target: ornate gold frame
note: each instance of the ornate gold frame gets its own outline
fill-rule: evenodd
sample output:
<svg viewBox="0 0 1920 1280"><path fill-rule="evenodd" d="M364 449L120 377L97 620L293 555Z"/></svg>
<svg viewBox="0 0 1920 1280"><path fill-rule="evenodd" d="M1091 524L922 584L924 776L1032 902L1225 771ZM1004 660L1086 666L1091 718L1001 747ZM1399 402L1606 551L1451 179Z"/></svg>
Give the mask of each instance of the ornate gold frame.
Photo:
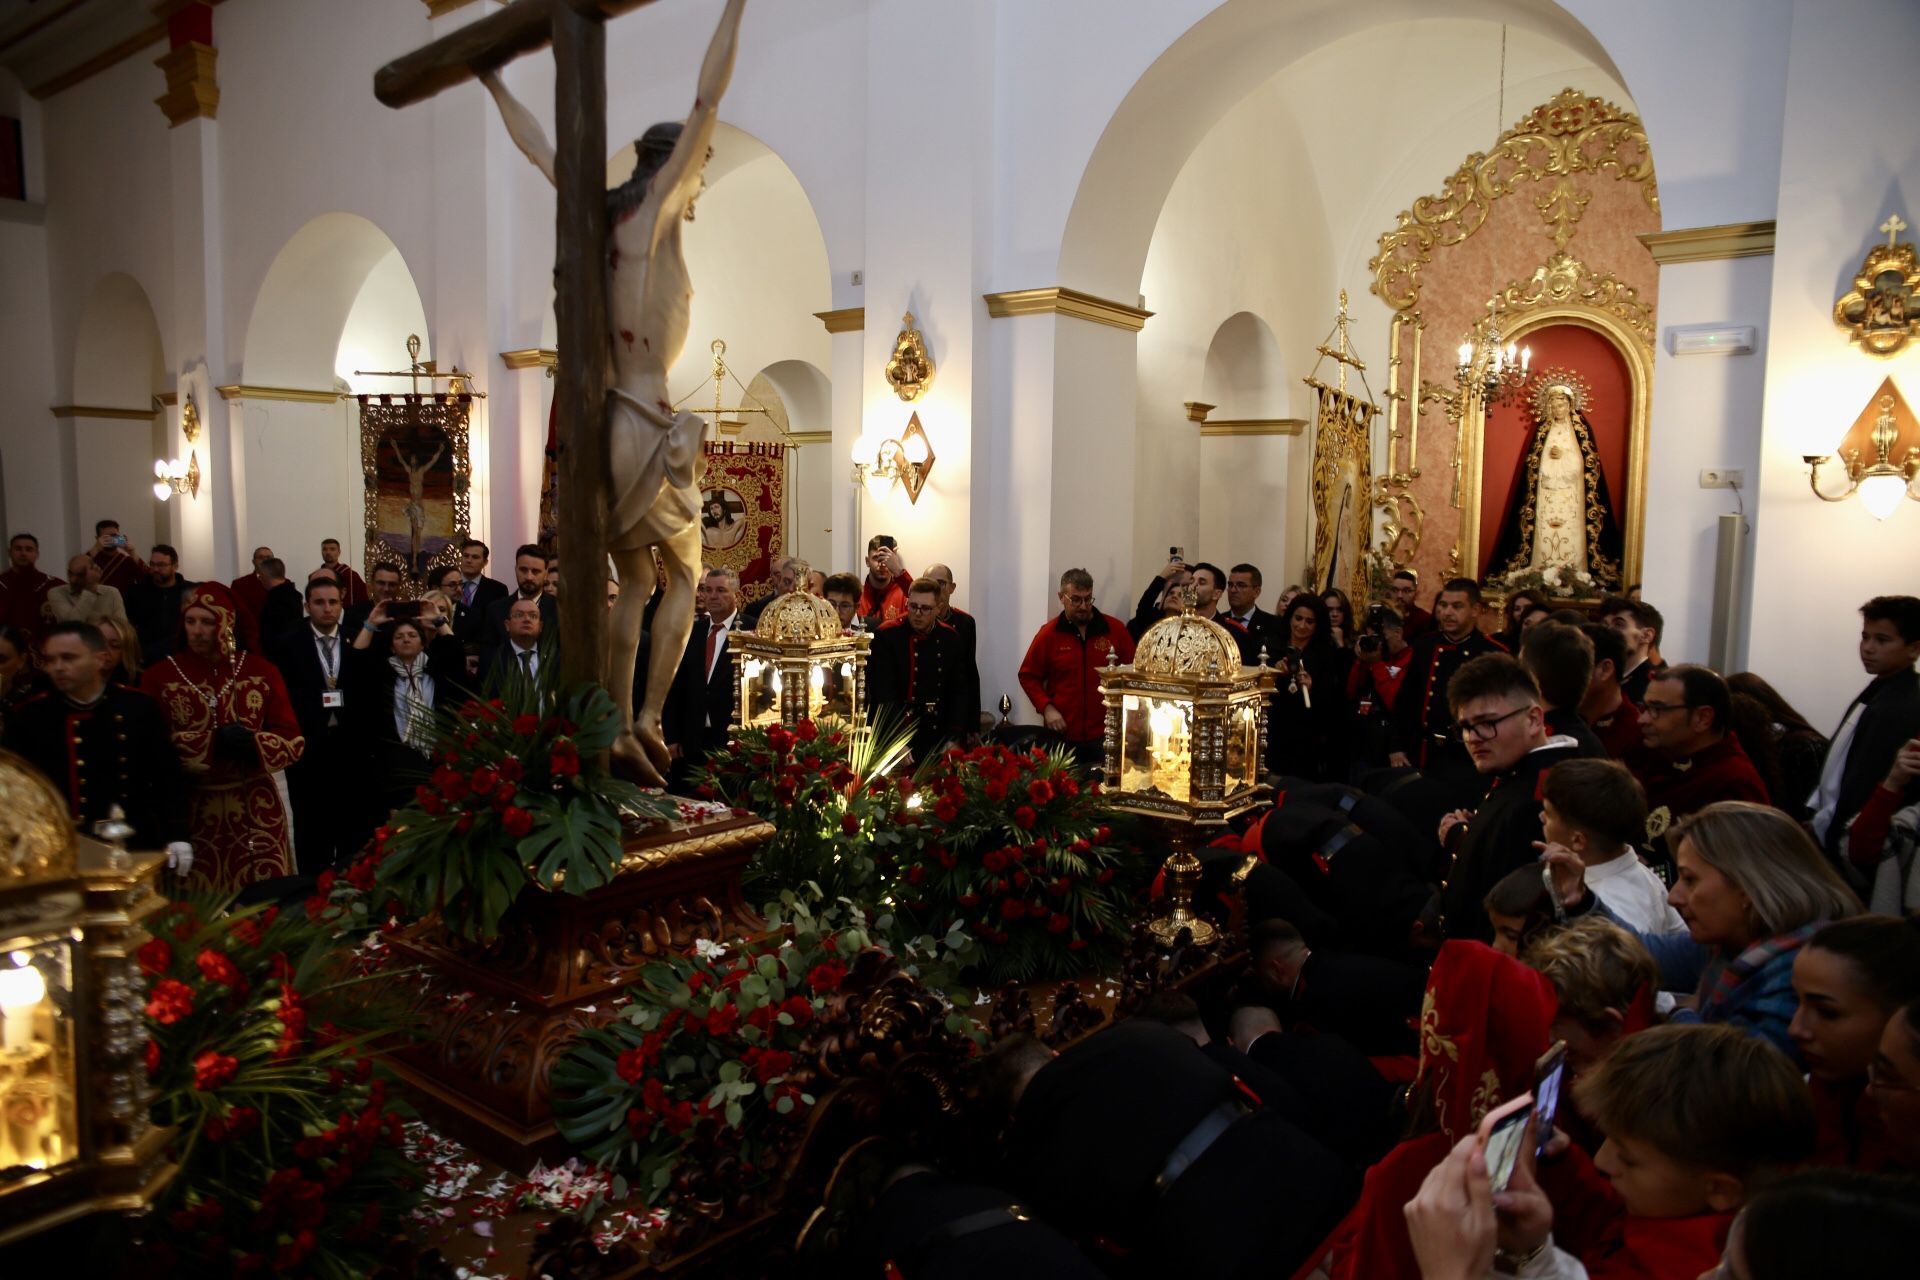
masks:
<svg viewBox="0 0 1920 1280"><path fill-rule="evenodd" d="M911 402L932 385L936 372L935 364L925 345L923 334L916 326L913 314L909 311L903 315L902 328L896 339L893 352L884 369L884 377L901 401Z"/></svg>
<svg viewBox="0 0 1920 1280"><path fill-rule="evenodd" d="M1373 530L1373 496L1370 425L1379 407L1358 396L1308 379L1318 394L1314 441L1312 496L1315 524L1313 579L1317 591L1338 587L1354 600L1365 599ZM1354 465L1353 507L1346 517L1354 523L1356 552L1345 582L1330 581L1329 574L1338 537L1335 483L1350 459Z"/></svg>
<svg viewBox="0 0 1920 1280"><path fill-rule="evenodd" d="M425 577L429 580L433 572L458 563L460 543L470 535L470 492L469 423L472 397L468 394L406 393L356 396L360 409L360 441L363 478L364 572L369 580L377 566L395 567L401 572L403 597L412 598L424 590L424 582L381 541L378 519L378 454L388 428L401 420L422 424L437 430L446 439L452 454L453 484L453 531L448 543L430 559Z"/></svg>
<svg viewBox="0 0 1920 1280"><path fill-rule="evenodd" d="M1898 234L1908 226L1896 213L1878 227L1887 237L1887 243L1872 248L1853 277L1851 289L1835 301L1833 320L1862 350L1879 357L1893 356L1920 334L1920 260L1912 243L1897 242ZM1880 314L1874 303L1894 288L1904 290L1899 314ZM1896 284L1885 283L1888 276L1893 277Z"/></svg>
<svg viewBox="0 0 1920 1280"><path fill-rule="evenodd" d="M1626 492L1622 515L1622 588L1641 579L1643 567L1644 515L1655 333L1652 310L1639 302L1636 290L1609 274L1597 276L1569 255L1557 254L1528 281L1510 284L1499 297L1505 337L1516 342L1527 334L1553 324L1572 324L1598 332L1613 344L1627 364L1631 389ZM1461 524L1457 546L1459 571L1471 574L1477 566L1483 482L1482 463L1486 407L1476 396L1463 425L1461 448Z"/></svg>

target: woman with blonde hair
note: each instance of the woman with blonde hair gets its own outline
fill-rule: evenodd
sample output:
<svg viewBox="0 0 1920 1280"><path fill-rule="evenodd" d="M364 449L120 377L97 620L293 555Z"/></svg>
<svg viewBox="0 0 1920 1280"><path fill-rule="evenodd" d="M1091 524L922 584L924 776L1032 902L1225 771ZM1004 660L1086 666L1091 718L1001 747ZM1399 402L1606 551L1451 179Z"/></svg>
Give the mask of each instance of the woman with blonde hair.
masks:
<svg viewBox="0 0 1920 1280"><path fill-rule="evenodd" d="M118 618L108 617L100 620L98 625L105 643L105 651L108 657L107 676L109 681L137 687L144 664L138 633L131 623Z"/></svg>
<svg viewBox="0 0 1920 1280"><path fill-rule="evenodd" d="M1781 810L1748 802L1722 800L1677 823L1670 834L1678 871L1668 899L1686 925L1685 933L1638 933L1659 966L1663 990L1692 993L1673 1014L1676 1021L1724 1022L1772 1042L1799 1063L1799 1049L1787 1031L1798 1005L1791 978L1797 953L1824 923L1861 913L1861 903L1799 824ZM1548 851L1556 888L1570 912L1608 911L1586 888L1578 856L1557 849Z"/></svg>

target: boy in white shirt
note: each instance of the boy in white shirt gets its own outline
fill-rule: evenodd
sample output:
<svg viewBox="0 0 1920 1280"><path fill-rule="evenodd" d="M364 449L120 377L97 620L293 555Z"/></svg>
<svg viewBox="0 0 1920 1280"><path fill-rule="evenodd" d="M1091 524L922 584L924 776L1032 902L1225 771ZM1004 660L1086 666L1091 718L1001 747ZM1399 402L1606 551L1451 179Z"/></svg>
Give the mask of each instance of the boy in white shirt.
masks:
<svg viewBox="0 0 1920 1280"><path fill-rule="evenodd" d="M1561 846L1577 855L1584 867L1586 884L1619 920L1647 934L1684 931L1684 922L1667 900L1667 886L1638 857L1630 841L1646 829L1647 801L1641 785L1624 766L1612 760L1583 758L1561 762L1544 775L1542 791L1544 846Z"/></svg>

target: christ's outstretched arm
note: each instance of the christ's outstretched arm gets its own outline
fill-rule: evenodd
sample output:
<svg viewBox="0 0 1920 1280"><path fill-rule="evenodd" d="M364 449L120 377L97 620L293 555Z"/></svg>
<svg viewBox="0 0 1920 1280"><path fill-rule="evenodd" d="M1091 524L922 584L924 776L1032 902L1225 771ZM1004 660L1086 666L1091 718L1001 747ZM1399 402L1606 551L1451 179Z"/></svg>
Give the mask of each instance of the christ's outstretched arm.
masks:
<svg viewBox="0 0 1920 1280"><path fill-rule="evenodd" d="M478 73L478 79L484 84L495 100L509 134L516 145L557 189L554 149L533 114L505 88L496 69Z"/></svg>
<svg viewBox="0 0 1920 1280"><path fill-rule="evenodd" d="M654 191L660 196L651 238L656 247L665 229L683 216L690 201L698 195L708 152L716 126L719 102L730 82L737 46L737 37L745 0L730 0L703 61L693 107L671 154L654 180Z"/></svg>

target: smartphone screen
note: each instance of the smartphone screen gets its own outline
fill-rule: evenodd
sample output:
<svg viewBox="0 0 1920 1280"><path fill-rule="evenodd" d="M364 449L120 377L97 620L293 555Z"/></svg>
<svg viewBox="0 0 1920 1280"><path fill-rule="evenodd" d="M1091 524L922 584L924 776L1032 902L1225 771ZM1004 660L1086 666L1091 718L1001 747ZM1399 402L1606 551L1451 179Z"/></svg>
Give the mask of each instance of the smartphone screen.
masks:
<svg viewBox="0 0 1920 1280"><path fill-rule="evenodd" d="M1527 1106L1516 1109L1501 1119L1488 1136L1485 1147L1485 1156L1491 1189L1495 1193L1506 1190L1520 1155L1527 1124L1534 1113L1533 1107Z"/></svg>
<svg viewBox="0 0 1920 1280"><path fill-rule="evenodd" d="M1566 1045L1563 1040L1553 1046L1537 1061L1533 1092L1538 1123L1536 1127L1536 1156L1543 1152L1552 1135L1564 1081Z"/></svg>

